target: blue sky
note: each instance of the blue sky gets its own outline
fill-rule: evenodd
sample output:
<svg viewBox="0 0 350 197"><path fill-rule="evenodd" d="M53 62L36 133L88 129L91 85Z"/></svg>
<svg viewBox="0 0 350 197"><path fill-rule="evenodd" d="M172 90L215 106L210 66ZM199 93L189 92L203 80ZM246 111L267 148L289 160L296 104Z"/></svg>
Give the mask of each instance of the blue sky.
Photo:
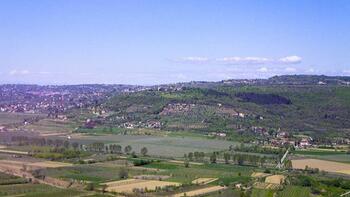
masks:
<svg viewBox="0 0 350 197"><path fill-rule="evenodd" d="M264 0L193 1L189 0L160 1L74 0L39 0L1 0L0 5L0 83L70 84L87 83L106 83L149 84L170 83L183 81L204 80L214 81L232 78L263 78L283 74L309 74L350 75L350 1L346 0L331 1L313 0L270 1Z"/></svg>

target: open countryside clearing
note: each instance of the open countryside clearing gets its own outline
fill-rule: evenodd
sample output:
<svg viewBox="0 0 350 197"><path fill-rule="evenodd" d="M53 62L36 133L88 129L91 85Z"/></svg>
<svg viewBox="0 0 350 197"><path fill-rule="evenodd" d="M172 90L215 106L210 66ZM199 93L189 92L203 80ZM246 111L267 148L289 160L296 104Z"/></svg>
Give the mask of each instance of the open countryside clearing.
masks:
<svg viewBox="0 0 350 197"><path fill-rule="evenodd" d="M151 136L141 135L101 135L97 136L77 134L73 134L70 141L85 144L90 144L94 142L103 142L107 144L118 144L124 147L128 145L132 146L133 151L138 152L144 147L147 147L149 155L164 156L166 157L170 155L173 157L183 157L183 155L188 153L197 151L200 152L205 152L220 151L226 149L231 145L237 145L237 142L213 139L197 138L168 137Z"/></svg>

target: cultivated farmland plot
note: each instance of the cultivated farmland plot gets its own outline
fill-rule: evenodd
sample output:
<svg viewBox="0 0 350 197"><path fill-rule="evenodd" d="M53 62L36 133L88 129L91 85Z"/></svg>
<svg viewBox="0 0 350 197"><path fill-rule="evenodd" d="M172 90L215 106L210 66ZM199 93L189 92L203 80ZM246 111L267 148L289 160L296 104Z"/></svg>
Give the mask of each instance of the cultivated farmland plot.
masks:
<svg viewBox="0 0 350 197"><path fill-rule="evenodd" d="M300 159L296 160L292 160L292 165L294 169L305 169L306 165L307 166L310 168L317 168L320 170L331 172L339 173L350 174L350 164L342 163L338 162L328 161L316 159Z"/></svg>
<svg viewBox="0 0 350 197"><path fill-rule="evenodd" d="M251 177L256 178L263 178L271 175L271 174L259 172L256 172L252 173Z"/></svg>
<svg viewBox="0 0 350 197"><path fill-rule="evenodd" d="M71 164L60 162L54 162L50 161L34 162L23 161L5 160L0 160L0 169L7 169L12 170L10 169L17 170L21 170L23 167L24 166L35 168L55 168L71 166L73 165Z"/></svg>
<svg viewBox="0 0 350 197"><path fill-rule="evenodd" d="M215 181L219 179L217 178L199 178L194 180L193 179L192 184L198 184L205 185Z"/></svg>
<svg viewBox="0 0 350 197"><path fill-rule="evenodd" d="M155 180L151 180L133 179L128 179L126 180L110 182L105 183L106 186L107 184L107 188L106 190L110 192L125 193L133 193L134 190L146 190L153 191L157 189L155 188L162 188L168 186L179 186L182 184L175 182L159 181Z"/></svg>
<svg viewBox="0 0 350 197"><path fill-rule="evenodd" d="M274 175L266 177L265 181L266 183L275 184L282 184L284 182L285 178L285 176L281 175Z"/></svg>
<svg viewBox="0 0 350 197"><path fill-rule="evenodd" d="M226 187L220 186L209 186L209 187L198 189L186 192L180 193L173 196L175 197L192 196L198 196L203 195L214 192L226 189Z"/></svg>

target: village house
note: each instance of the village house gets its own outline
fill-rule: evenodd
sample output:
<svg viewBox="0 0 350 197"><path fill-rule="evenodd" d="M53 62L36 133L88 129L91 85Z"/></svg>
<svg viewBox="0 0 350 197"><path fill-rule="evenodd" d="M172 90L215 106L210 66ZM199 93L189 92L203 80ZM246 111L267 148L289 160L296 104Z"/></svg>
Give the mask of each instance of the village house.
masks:
<svg viewBox="0 0 350 197"><path fill-rule="evenodd" d="M146 123L146 127L149 128L157 129L161 128L162 125L160 121L149 121Z"/></svg>
<svg viewBox="0 0 350 197"><path fill-rule="evenodd" d="M289 133L282 131L284 132L280 132L276 134L278 135L275 137L280 138L288 138L289 137Z"/></svg>
<svg viewBox="0 0 350 197"><path fill-rule="evenodd" d="M241 118L245 118L245 114L240 112L239 114L238 112L238 116Z"/></svg>
<svg viewBox="0 0 350 197"><path fill-rule="evenodd" d="M133 129L135 127L134 124L127 122L123 124L123 127L129 129Z"/></svg>
<svg viewBox="0 0 350 197"><path fill-rule="evenodd" d="M222 132L212 132L207 135L211 137L216 137L214 136L219 137L225 137L228 135L226 133Z"/></svg>
<svg viewBox="0 0 350 197"><path fill-rule="evenodd" d="M0 132L6 132L7 130L5 126L0 126Z"/></svg>
<svg viewBox="0 0 350 197"><path fill-rule="evenodd" d="M299 148L306 148L311 146L311 144L310 139L306 138L302 138L304 139L300 140L299 144Z"/></svg>

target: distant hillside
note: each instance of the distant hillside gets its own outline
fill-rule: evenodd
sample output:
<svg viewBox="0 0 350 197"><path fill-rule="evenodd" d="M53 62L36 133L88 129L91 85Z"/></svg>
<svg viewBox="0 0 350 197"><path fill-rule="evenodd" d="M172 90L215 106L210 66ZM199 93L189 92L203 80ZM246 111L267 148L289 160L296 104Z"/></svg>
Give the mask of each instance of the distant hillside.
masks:
<svg viewBox="0 0 350 197"><path fill-rule="evenodd" d="M199 132L209 132L216 131L235 132L247 130L253 127L265 127L269 129L281 129L289 131L314 133L326 135L350 135L350 87L342 84L350 79L346 77L306 76L281 76L265 80L258 80L250 84L248 80L235 85L225 82L210 83L200 82L201 86L193 87L183 84L175 89L167 89L171 86L162 86L162 88L119 95L108 100L103 106L109 111L115 112L108 119L110 124L119 125L130 123L137 125L141 122L146 124L153 121L159 122L164 130L183 130Z"/></svg>
<svg viewBox="0 0 350 197"><path fill-rule="evenodd" d="M225 85L235 86L248 85L266 86L267 85L337 85L346 86L350 85L350 76L336 76L314 75L282 75L280 76L276 76L266 79L231 79L215 82L200 81L184 82L186 83L167 84L151 86L149 88L155 89L160 88L166 89L173 88L183 87L202 88L214 88L218 86Z"/></svg>
<svg viewBox="0 0 350 197"><path fill-rule="evenodd" d="M268 84L285 84L304 85L350 85L350 77L346 76L335 76L315 75L284 75L280 76L270 77L267 81Z"/></svg>

